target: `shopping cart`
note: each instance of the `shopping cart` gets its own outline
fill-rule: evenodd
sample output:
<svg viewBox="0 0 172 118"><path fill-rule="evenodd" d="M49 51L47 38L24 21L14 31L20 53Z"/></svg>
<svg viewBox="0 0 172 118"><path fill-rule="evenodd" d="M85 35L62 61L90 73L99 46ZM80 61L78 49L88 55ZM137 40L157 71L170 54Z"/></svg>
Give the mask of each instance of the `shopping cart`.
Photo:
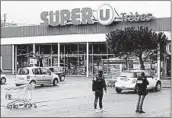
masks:
<svg viewBox="0 0 172 118"><path fill-rule="evenodd" d="M9 109L18 109L20 107L29 108L33 107L35 108L37 107L36 103L33 103L31 102L32 98L32 94L33 86L29 84L25 85L19 86L18 87L6 88L5 91L6 89L5 99L10 101L5 107Z"/></svg>

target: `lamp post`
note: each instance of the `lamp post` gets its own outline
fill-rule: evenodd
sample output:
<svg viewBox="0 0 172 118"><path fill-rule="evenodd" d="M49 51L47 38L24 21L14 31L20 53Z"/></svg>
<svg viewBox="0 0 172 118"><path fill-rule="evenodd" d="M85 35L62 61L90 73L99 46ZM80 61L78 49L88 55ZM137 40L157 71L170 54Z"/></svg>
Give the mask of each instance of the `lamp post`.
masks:
<svg viewBox="0 0 172 118"><path fill-rule="evenodd" d="M127 61L128 57L127 55L124 57L126 65L126 70L128 70L128 59Z"/></svg>
<svg viewBox="0 0 172 118"><path fill-rule="evenodd" d="M5 12L4 17L4 27L6 27L6 23L7 15Z"/></svg>
<svg viewBox="0 0 172 118"><path fill-rule="evenodd" d="M161 77L161 67L160 54L160 44L158 42L158 51L157 49L158 53L157 58L158 70L157 71L158 75L158 79L162 78Z"/></svg>

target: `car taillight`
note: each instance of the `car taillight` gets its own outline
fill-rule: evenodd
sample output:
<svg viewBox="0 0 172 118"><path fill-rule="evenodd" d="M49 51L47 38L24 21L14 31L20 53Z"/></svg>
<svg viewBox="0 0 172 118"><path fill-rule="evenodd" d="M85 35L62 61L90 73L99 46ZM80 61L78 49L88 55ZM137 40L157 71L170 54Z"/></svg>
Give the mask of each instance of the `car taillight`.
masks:
<svg viewBox="0 0 172 118"><path fill-rule="evenodd" d="M27 79L30 79L30 76L28 74Z"/></svg>
<svg viewBox="0 0 172 118"><path fill-rule="evenodd" d="M136 83L136 79L134 79L133 78L132 83Z"/></svg>

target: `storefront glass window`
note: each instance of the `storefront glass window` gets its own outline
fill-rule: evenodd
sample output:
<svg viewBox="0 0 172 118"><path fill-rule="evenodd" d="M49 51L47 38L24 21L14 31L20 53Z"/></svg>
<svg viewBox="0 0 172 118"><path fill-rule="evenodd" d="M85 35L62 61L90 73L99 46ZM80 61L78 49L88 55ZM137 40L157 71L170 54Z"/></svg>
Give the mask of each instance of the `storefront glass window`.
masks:
<svg viewBox="0 0 172 118"><path fill-rule="evenodd" d="M68 43L66 44L60 44L60 65L65 71L67 75L86 75L87 59L87 44L85 43ZM89 43L89 75L95 75L98 69L102 68L102 64L101 60L104 59L106 59L112 57L112 54L108 54L107 51L106 44L104 43ZM40 53L42 52L44 53L44 57L49 57L45 59L43 59L43 66L58 66L58 44L45 44L47 45L36 44L35 51ZM21 63L20 65L24 66L29 65L29 64L27 56L23 56L23 57L20 55L28 53L33 52L33 46L32 44L30 45L19 45L18 48L18 56L17 60ZM51 50L52 48L53 53L50 57L51 52L52 54Z"/></svg>
<svg viewBox="0 0 172 118"><path fill-rule="evenodd" d="M61 58L60 62L60 66L61 66L65 69L66 73L66 74L71 75L82 75L86 74L86 43L76 44L77 43L72 43L70 44L61 44L60 47L60 53L61 51L60 56Z"/></svg>
<svg viewBox="0 0 172 118"><path fill-rule="evenodd" d="M34 47L30 44L28 45L17 45L17 69L23 67L29 66L29 61L30 55L29 54L33 51L32 47Z"/></svg>
<svg viewBox="0 0 172 118"><path fill-rule="evenodd" d="M86 43L82 43L80 44L79 45L79 54L86 54L87 52L86 53L87 46L86 48Z"/></svg>
<svg viewBox="0 0 172 118"><path fill-rule="evenodd" d="M32 53L33 51L33 45L31 44L26 46L28 46L27 52L29 53Z"/></svg>
<svg viewBox="0 0 172 118"><path fill-rule="evenodd" d="M105 43L99 43L98 45L99 51L98 49L99 53L100 54L107 54L107 50L106 45Z"/></svg>
<svg viewBox="0 0 172 118"><path fill-rule="evenodd" d="M46 54L50 54L51 52L51 45L40 45L40 53L44 52L42 53Z"/></svg>
<svg viewBox="0 0 172 118"><path fill-rule="evenodd" d="M40 54L40 45L35 45L35 53L39 52Z"/></svg>
<svg viewBox="0 0 172 118"><path fill-rule="evenodd" d="M53 54L58 54L58 44L54 44L56 45L52 45L52 48Z"/></svg>
<svg viewBox="0 0 172 118"><path fill-rule="evenodd" d="M78 45L76 44L65 44L65 50L64 48L65 54L78 54Z"/></svg>
<svg viewBox="0 0 172 118"><path fill-rule="evenodd" d="M107 54L107 48L105 43L90 43L89 46L89 54Z"/></svg>

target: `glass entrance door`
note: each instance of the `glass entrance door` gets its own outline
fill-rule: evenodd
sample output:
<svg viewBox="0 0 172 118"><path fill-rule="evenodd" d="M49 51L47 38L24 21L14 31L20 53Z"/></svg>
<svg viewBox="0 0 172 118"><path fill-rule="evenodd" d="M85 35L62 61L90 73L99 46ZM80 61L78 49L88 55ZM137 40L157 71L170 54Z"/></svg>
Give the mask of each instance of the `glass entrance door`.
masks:
<svg viewBox="0 0 172 118"><path fill-rule="evenodd" d="M61 44L60 47L60 55L61 59L60 62L60 66L64 68L67 75L86 75L86 43L80 43L82 44L75 43L71 43L73 44Z"/></svg>

